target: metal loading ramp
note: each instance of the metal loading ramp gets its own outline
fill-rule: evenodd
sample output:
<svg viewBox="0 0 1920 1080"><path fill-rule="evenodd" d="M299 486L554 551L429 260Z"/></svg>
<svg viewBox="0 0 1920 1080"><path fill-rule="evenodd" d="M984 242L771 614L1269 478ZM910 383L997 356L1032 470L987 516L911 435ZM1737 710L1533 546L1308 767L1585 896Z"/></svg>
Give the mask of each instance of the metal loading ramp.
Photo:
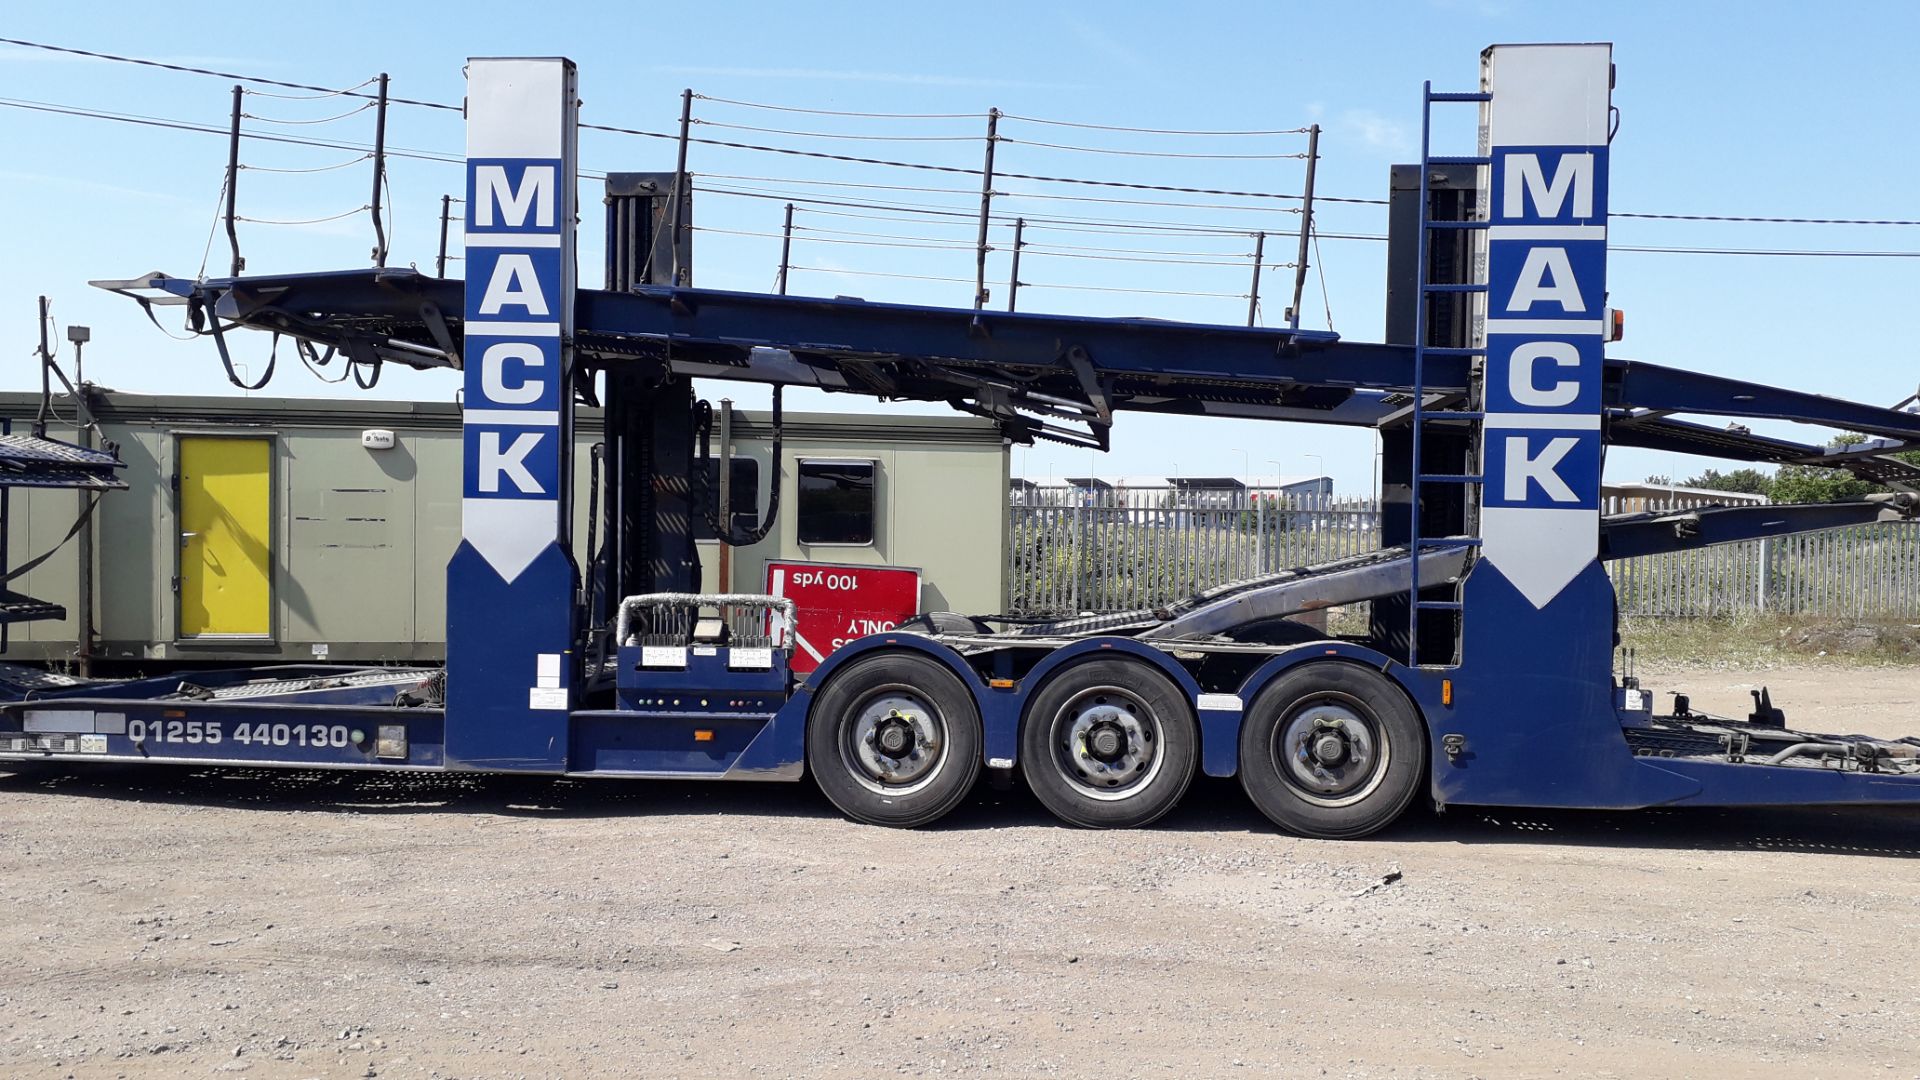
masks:
<svg viewBox="0 0 1920 1080"><path fill-rule="evenodd" d="M1193 641L1231 634L1234 630L1305 612L1403 594L1413 585L1412 562L1407 547L1389 547L1316 565L1293 568L1212 588L1165 607L1077 617L1014 628L994 637L1048 639L1119 635L1157 641ZM1420 558L1419 577L1423 584L1446 584L1464 577L1470 550L1464 546L1425 551Z"/></svg>

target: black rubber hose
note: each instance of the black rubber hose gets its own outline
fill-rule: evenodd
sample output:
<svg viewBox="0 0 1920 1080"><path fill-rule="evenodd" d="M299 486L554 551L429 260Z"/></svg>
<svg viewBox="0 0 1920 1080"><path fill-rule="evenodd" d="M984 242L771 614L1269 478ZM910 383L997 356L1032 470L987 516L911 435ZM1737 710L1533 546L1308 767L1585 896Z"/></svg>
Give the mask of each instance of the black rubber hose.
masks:
<svg viewBox="0 0 1920 1080"><path fill-rule="evenodd" d="M733 529L731 506L720 513L716 506L708 473L711 455L712 406L704 400L697 403L695 425L699 433L698 452L694 460L690 484L697 492L697 503L714 534L733 547L750 546L766 539L777 521L782 484L780 474L783 429L782 386L775 384L772 393L771 484L766 512L754 529L738 532Z"/></svg>

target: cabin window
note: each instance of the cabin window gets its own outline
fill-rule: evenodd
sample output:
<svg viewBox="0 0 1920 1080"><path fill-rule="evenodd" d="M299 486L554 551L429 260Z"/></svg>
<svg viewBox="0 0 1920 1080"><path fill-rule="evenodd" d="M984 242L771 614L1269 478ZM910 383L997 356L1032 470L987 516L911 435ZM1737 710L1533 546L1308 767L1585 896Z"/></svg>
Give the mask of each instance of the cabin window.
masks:
<svg viewBox="0 0 1920 1080"><path fill-rule="evenodd" d="M877 463L871 460L816 460L800 460L798 467L797 539L801 544L870 545L874 542L876 503L875 486Z"/></svg>

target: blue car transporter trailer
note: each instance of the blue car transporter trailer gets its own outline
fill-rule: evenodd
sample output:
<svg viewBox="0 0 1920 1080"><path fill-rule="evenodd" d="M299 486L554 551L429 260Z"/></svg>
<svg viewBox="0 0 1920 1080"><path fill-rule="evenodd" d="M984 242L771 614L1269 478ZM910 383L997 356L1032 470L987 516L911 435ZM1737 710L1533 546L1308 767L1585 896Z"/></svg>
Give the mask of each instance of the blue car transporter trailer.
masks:
<svg viewBox="0 0 1920 1080"><path fill-rule="evenodd" d="M1360 837L1392 821L1410 802L1581 807L1920 802L1920 741L1797 733L1768 702L1745 719L1704 716L1614 674L1615 604L1603 560L1914 515L1916 469L1888 455L1920 445L1920 415L1604 356L1611 58L1609 45L1516 45L1486 50L1478 92L1423 94L1423 110L1478 108L1484 143L1472 156L1423 155L1394 191L1388 344L1347 343L1331 333L931 308L693 289L680 282L681 248L651 223L682 218L609 181L607 289L574 284L576 72L561 59L478 59L469 65L466 282L394 268L194 282L160 275L103 285L184 310L227 362L237 329L267 330L349 363L457 367L465 376L464 536L450 567L445 671L314 669L194 672L120 683L20 677L0 715L0 758L542 773L573 776L798 780L806 770L850 817L898 827L932 822L962 799L983 770L1024 779L1058 817L1083 826L1141 826L1172 808L1196 771L1239 778L1255 804L1284 829L1322 837ZM801 682L785 663L791 610L775 598L701 594L687 519L711 508L693 377L747 380L948 403L1000 421L1008 436L1104 446L1117 411L1173 412L1368 426L1382 437L1387 536L1380 552L1222 587L1167 607L1022 626L939 612L844 646ZM1895 493L1846 503L1602 517L1598 495L1607 444L1846 469ZM603 403L608 427L585 572L570 556L571 425L576 401ZM1285 615L1370 600L1369 633L1325 639ZM1751 433L1739 420L1792 420L1862 434L1844 451Z"/></svg>

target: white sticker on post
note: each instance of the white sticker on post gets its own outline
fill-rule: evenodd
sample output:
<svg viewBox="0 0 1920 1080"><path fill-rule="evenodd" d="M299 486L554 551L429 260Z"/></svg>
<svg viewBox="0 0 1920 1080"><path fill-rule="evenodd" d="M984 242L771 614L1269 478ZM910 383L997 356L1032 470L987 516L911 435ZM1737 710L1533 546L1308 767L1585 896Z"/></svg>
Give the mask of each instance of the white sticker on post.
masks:
<svg viewBox="0 0 1920 1080"><path fill-rule="evenodd" d="M535 687L529 689L529 708L539 710L566 710L569 706L567 689L563 688L549 688Z"/></svg>
<svg viewBox="0 0 1920 1080"><path fill-rule="evenodd" d="M1243 703L1240 697L1233 694L1211 693L1201 693L1197 699L1198 709L1212 711L1228 711L1237 712L1243 710Z"/></svg>
<svg viewBox="0 0 1920 1080"><path fill-rule="evenodd" d="M554 653L537 653L536 686L546 690L561 687L561 655Z"/></svg>

